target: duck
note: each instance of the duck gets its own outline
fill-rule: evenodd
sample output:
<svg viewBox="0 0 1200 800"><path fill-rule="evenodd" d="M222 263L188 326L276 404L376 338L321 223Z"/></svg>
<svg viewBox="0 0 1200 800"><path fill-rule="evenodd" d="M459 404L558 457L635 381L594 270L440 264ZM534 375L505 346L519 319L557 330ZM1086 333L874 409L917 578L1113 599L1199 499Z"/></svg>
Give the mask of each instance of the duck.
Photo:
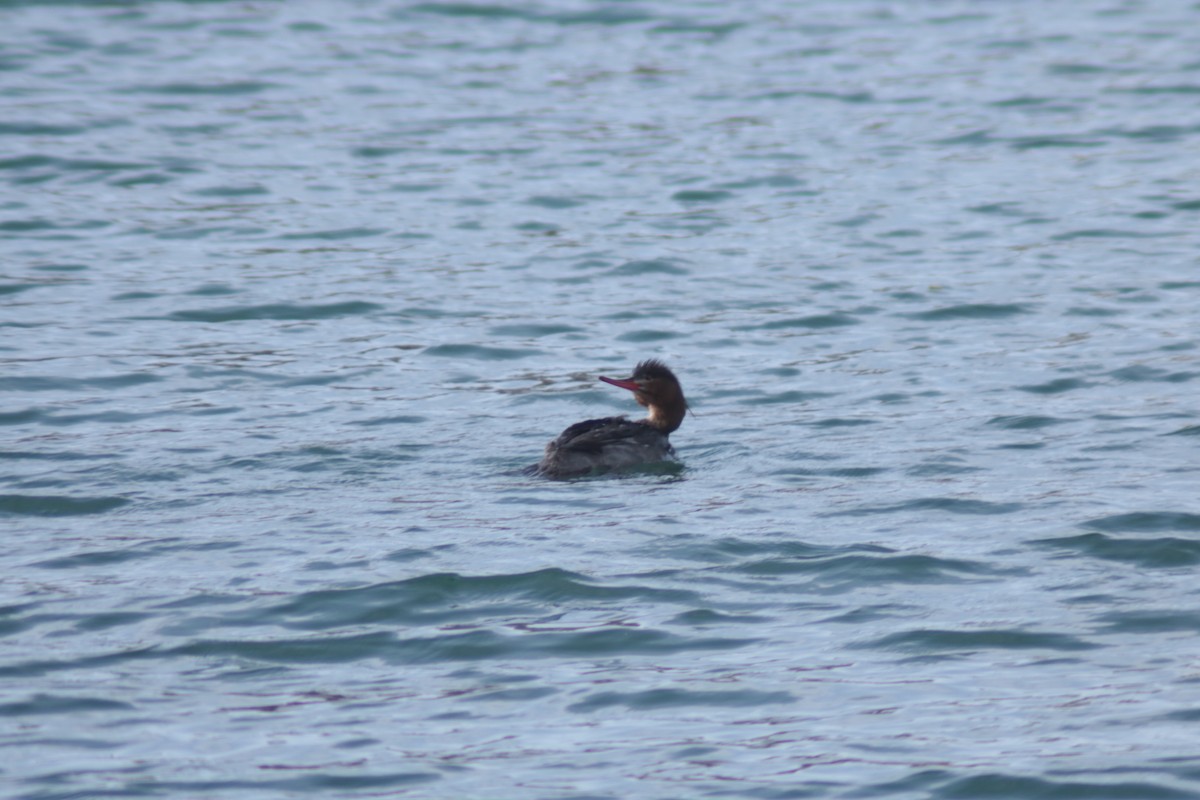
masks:
<svg viewBox="0 0 1200 800"><path fill-rule="evenodd" d="M689 407L678 379L668 366L658 359L648 359L637 364L628 378L597 377L600 381L633 392L634 400L648 411L645 419L631 420L624 416L590 419L573 424L547 444L541 461L527 470L531 473L551 478L568 478L675 460L675 451L668 436L680 427Z"/></svg>

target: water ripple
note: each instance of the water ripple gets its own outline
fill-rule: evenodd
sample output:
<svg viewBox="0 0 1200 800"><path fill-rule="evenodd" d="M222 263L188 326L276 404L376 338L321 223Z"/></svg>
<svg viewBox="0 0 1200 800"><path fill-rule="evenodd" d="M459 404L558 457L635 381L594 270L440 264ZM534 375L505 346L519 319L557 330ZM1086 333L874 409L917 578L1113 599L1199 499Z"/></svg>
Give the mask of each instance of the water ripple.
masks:
<svg viewBox="0 0 1200 800"><path fill-rule="evenodd" d="M124 497L104 496L90 497L43 495L25 495L8 494L0 496L0 513L21 516L56 517L102 514L129 504L130 500Z"/></svg>
<svg viewBox="0 0 1200 800"><path fill-rule="evenodd" d="M913 319L932 322L938 322L965 319L1002 319L1031 313L1032 309L1028 304L1021 303L998 304L994 303L972 303L948 306L917 313L903 315Z"/></svg>
<svg viewBox="0 0 1200 800"><path fill-rule="evenodd" d="M919 653L964 653L982 650L1008 650L1041 649L1069 652L1094 649L1101 647L1073 635L1027 631L1018 629L1002 629L971 631L931 629L920 629L892 634L858 645L865 648L885 649Z"/></svg>
<svg viewBox="0 0 1200 800"><path fill-rule="evenodd" d="M1131 563L1148 569L1189 567L1200 563L1200 541L1175 537L1125 538L1099 533L1089 533L1081 535L1034 540L1034 544L1059 551L1063 555L1080 555L1108 561Z"/></svg>
<svg viewBox="0 0 1200 800"><path fill-rule="evenodd" d="M0 717L17 717L53 714L83 714L95 711L133 710L133 706L129 704L96 697L66 696L35 694L28 700L0 704Z"/></svg>
<svg viewBox="0 0 1200 800"><path fill-rule="evenodd" d="M361 301L350 301L337 303L303 305L286 303L251 306L234 306L171 312L167 319L194 322L229 322L251 320L316 320L366 314L382 309L382 305Z"/></svg>
<svg viewBox="0 0 1200 800"><path fill-rule="evenodd" d="M577 575L555 568L523 574L484 576L463 576L456 574L431 574L404 581L350 589L305 593L284 604L239 613L212 621L216 627L268 624L303 630L321 630L380 623L414 625L481 620L535 612L544 605L567 600L614 603L636 599L644 602L671 603L695 602L699 599L691 592L636 586L596 585ZM185 632L191 634L203 629L191 620Z"/></svg>
<svg viewBox="0 0 1200 800"><path fill-rule="evenodd" d="M377 659L385 663L414 665L444 662L490 662L536 658L640 656L664 655L697 651L737 649L753 644L758 639L725 637L687 637L663 631L620 628L576 632L528 633L507 635L492 631L473 631L432 636L403 638L384 632L340 636L326 635L309 639L200 640L160 653L160 657L222 656L276 664L328 664Z"/></svg>
<svg viewBox="0 0 1200 800"><path fill-rule="evenodd" d="M761 705L780 706L795 703L797 698L787 692L765 692L746 689L725 691L692 691L676 689L659 689L634 693L606 692L597 692L567 707L568 711L587 713L614 707L632 710L649 710L665 708L680 708L698 706L729 706L737 708L746 708Z"/></svg>
<svg viewBox="0 0 1200 800"><path fill-rule="evenodd" d="M827 512L824 516L858 516L888 514L904 511L923 511L932 510L949 512L954 514L985 515L1012 514L1024 508L1020 503L998 503L980 500L943 497L913 499L902 503L877 506L867 506L841 511Z"/></svg>

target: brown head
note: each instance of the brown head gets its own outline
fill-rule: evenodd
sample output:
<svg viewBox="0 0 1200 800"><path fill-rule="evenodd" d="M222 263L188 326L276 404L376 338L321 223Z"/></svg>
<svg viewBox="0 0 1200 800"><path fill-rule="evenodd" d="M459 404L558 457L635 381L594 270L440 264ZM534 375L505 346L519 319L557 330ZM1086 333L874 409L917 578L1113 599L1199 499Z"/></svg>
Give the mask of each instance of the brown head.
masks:
<svg viewBox="0 0 1200 800"><path fill-rule="evenodd" d="M678 429L688 409L688 405L679 382L671 370L659 360L651 359L637 364L630 378L616 379L600 376L601 381L632 391L636 402L648 409L647 423L659 430L668 434Z"/></svg>

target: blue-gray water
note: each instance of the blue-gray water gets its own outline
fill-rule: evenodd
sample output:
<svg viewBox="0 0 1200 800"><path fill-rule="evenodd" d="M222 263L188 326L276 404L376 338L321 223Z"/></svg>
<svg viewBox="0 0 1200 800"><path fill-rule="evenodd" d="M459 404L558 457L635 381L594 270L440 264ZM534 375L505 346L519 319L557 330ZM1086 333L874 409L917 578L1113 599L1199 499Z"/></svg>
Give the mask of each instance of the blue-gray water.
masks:
<svg viewBox="0 0 1200 800"><path fill-rule="evenodd" d="M0 781L11 798L411 797L416 798L1200 798L1200 7L1192 0L1048 2L357 2L0 3L0 632ZM595 381L650 356L680 373L696 412L673 437L683 467L572 482L535 480L519 473L564 426L586 417L637 411L628 394Z"/></svg>

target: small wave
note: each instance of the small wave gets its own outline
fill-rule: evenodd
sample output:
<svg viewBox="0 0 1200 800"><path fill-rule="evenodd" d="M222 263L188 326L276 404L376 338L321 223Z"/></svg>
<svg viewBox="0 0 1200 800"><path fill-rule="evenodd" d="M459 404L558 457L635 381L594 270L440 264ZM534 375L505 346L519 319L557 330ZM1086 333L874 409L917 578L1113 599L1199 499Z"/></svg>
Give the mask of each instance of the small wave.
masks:
<svg viewBox="0 0 1200 800"><path fill-rule="evenodd" d="M818 469L794 468L787 468L774 471L770 474L788 477L809 477L824 476L842 478L863 478L870 477L888 472L888 468L878 467L851 467L847 466Z"/></svg>
<svg viewBox="0 0 1200 800"><path fill-rule="evenodd" d="M1090 533L1081 535L1034 540L1032 544L1060 551L1064 554L1080 555L1103 560L1134 564L1147 569L1189 567L1200 564L1200 541L1173 537L1139 538L1124 538L1098 533Z"/></svg>
<svg viewBox="0 0 1200 800"><path fill-rule="evenodd" d="M1200 425L1193 425L1189 426L1186 426L1165 435L1194 436L1200 436Z"/></svg>
<svg viewBox="0 0 1200 800"><path fill-rule="evenodd" d="M653 260L631 261L622 264L609 270L607 274L615 276L632 276L652 274L658 274L678 276L684 276L690 274L688 270L672 260L660 259Z"/></svg>
<svg viewBox="0 0 1200 800"><path fill-rule="evenodd" d="M541 350L513 348L505 348L466 344L445 344L429 347L422 351L424 355L452 358L464 358L493 361L498 360L514 360L542 354Z"/></svg>
<svg viewBox="0 0 1200 800"><path fill-rule="evenodd" d="M938 308L923 312L902 315L913 319L935 322L966 319L984 320L991 319L1002 319L1031 312L1029 306L1021 303L1003 304L979 303L981 304L962 304Z"/></svg>
<svg viewBox="0 0 1200 800"><path fill-rule="evenodd" d="M696 204L721 202L734 196L732 192L721 190L682 190L672 194L671 199L684 204Z"/></svg>
<svg viewBox="0 0 1200 800"><path fill-rule="evenodd" d="M988 773L951 781L926 795L933 800L961 800L966 798L1084 798L1110 800L1185 800L1194 797L1194 793L1181 791L1159 784L1137 781L1120 782L1107 780L1098 782L1055 780L1003 773Z"/></svg>
<svg viewBox="0 0 1200 800"><path fill-rule="evenodd" d="M83 133L91 129L89 126L55 124L27 121L20 122L0 122L0 135L35 136L68 136Z"/></svg>
<svg viewBox="0 0 1200 800"><path fill-rule="evenodd" d="M428 421L427 417L419 415L394 415L396 416L379 417L363 420L351 420L346 424L367 427L413 424L418 424Z"/></svg>
<svg viewBox="0 0 1200 800"><path fill-rule="evenodd" d="M109 376L82 378L29 376L25 377L14 376L5 379L2 390L25 391L31 392L44 391L75 391L88 388L112 389L143 385L164 380L161 376L143 372L136 372Z"/></svg>
<svg viewBox="0 0 1200 800"><path fill-rule="evenodd" d="M272 304L253 306L235 306L172 312L166 319L196 322L228 322L250 320L314 320L366 314L384 308L379 304L361 301L350 301L339 303L304 305L298 304Z"/></svg>
<svg viewBox="0 0 1200 800"><path fill-rule="evenodd" d="M31 699L0 704L0 717L34 716L52 714L77 714L96 711L131 710L135 707L125 703L101 698L39 694L35 694Z"/></svg>
<svg viewBox="0 0 1200 800"><path fill-rule="evenodd" d="M237 95L256 94L276 88L279 84L261 81L235 81L206 83L190 82L177 82L133 87L127 90L128 93L147 93L173 95Z"/></svg>
<svg viewBox="0 0 1200 800"><path fill-rule="evenodd" d="M1006 140L1014 150L1020 151L1049 148L1093 148L1105 146L1106 142L1102 139L1084 138L1067 134L1060 135L1042 135L1013 137Z"/></svg>
<svg viewBox="0 0 1200 800"><path fill-rule="evenodd" d="M178 227L153 232L154 238L167 241L179 240L186 241L203 239L212 236L231 236L240 237L251 236L264 233L264 229L252 226L226 225L203 225L199 226L185 225Z"/></svg>
<svg viewBox="0 0 1200 800"><path fill-rule="evenodd" d="M627 332L616 337L618 341L632 342L637 343L651 343L673 339L680 338L686 335L679 332L649 329Z"/></svg>
<svg viewBox="0 0 1200 800"><path fill-rule="evenodd" d="M28 291L31 289L40 289L48 284L40 283L5 283L0 285L0 296L14 294L19 294L23 291Z"/></svg>
<svg viewBox="0 0 1200 800"><path fill-rule="evenodd" d="M22 425L40 420L46 418L48 414L47 410L43 408L37 408L31 407L20 411L6 412L0 412L0 425Z"/></svg>
<svg viewBox="0 0 1200 800"><path fill-rule="evenodd" d="M586 203L586 200L557 196L534 196L529 198L525 202L526 204L553 210L567 209L577 207Z"/></svg>
<svg viewBox="0 0 1200 800"><path fill-rule="evenodd" d="M788 318L770 321L760 325L735 327L734 330L776 330L797 328L818 330L859 324L859 320L851 315L837 313L830 313Z"/></svg>
<svg viewBox="0 0 1200 800"><path fill-rule="evenodd" d="M151 557L154 553L150 550L135 548L128 549L92 551L37 562L33 565L45 569L66 569L87 568L112 564L119 564Z"/></svg>
<svg viewBox="0 0 1200 800"><path fill-rule="evenodd" d="M1051 395L1096 386L1091 382L1074 378L1061 378L1052 380L1039 384L1016 386L1018 390L1036 394Z"/></svg>
<svg viewBox="0 0 1200 800"><path fill-rule="evenodd" d="M376 623L414 625L487 620L506 615L535 614L547 604L557 604L573 600L618 604L627 600L698 604L700 598L693 592L623 584L613 585L596 584L576 574L559 569L546 569L528 573L479 576L465 576L454 573L431 574L407 580L354 588L307 592L286 603L210 618L205 627L237 627L270 624L298 630L334 630ZM200 630L192 624L188 632L194 633Z"/></svg>
<svg viewBox="0 0 1200 800"><path fill-rule="evenodd" d="M987 424L1007 430L1036 430L1068 422L1068 420L1038 415L1017 415L1015 416L1000 416L991 418Z"/></svg>
<svg viewBox="0 0 1200 800"><path fill-rule="evenodd" d="M633 710L644 710L701 706L706 707L714 706L740 708L768 705L786 705L796 702L795 696L785 691L730 690L722 691L702 691L675 689L657 689L637 692L618 692L610 691L593 693L582 700L567 707L570 712L591 712L607 708L618 707Z"/></svg>
<svg viewBox="0 0 1200 800"><path fill-rule="evenodd" d="M789 559L773 558L741 564L734 569L739 573L768 576L804 574L810 576L814 582L827 585L838 591L849 591L857 587L891 584L937 584L960 583L990 579L1002 572L983 563L959 559L945 559L923 555L907 554L882 556L848 555L816 559Z"/></svg>
<svg viewBox="0 0 1200 800"><path fill-rule="evenodd" d="M266 188L257 184L252 185L231 185L215 186L191 191L189 194L200 197L233 198L264 195L270 194Z"/></svg>
<svg viewBox="0 0 1200 800"><path fill-rule="evenodd" d="M537 15L530 11L520 10L511 6L493 3L445 2L447 3L418 3L408 7L406 12L457 17L478 17L490 19L497 19L516 18L533 20L537 19Z"/></svg>
<svg viewBox="0 0 1200 800"><path fill-rule="evenodd" d="M1100 615L1097 619L1103 623L1101 633L1116 633L1149 634L1183 632L1192 633L1200 633L1200 613L1192 611L1160 610L1135 610L1131 611L1115 611Z"/></svg>
<svg viewBox="0 0 1200 800"><path fill-rule="evenodd" d="M918 511L935 510L958 514L983 515L999 515L1013 513L1025 507L1020 503L996 503L978 500L942 497L916 499L901 503L881 506L864 506L844 511L830 512L824 516L857 516L894 513L908 511Z"/></svg>
<svg viewBox="0 0 1200 800"><path fill-rule="evenodd" d="M915 465L906 470L906 474L916 477L922 477L954 475L960 475L983 471L982 467L973 466L960 463L961 459L949 457L931 459L923 463Z"/></svg>
<svg viewBox="0 0 1200 800"><path fill-rule="evenodd" d="M828 392L810 391L790 390L772 394L768 393L762 393L748 399L744 402L749 405L761 405L803 403L831 396Z"/></svg>
<svg viewBox="0 0 1200 800"><path fill-rule="evenodd" d="M1170 372L1166 370L1142 364L1135 364L1106 373L1108 376L1121 381L1130 382L1150 382L1183 383L1200 376L1199 372Z"/></svg>
<svg viewBox="0 0 1200 800"><path fill-rule="evenodd" d="M1096 649L1102 646L1065 634L1035 632L1013 629L973 630L967 631L940 629L918 629L889 635L864 643L853 645L860 648L883 649L922 653L937 653L987 650L1044 649L1069 652Z"/></svg>
<svg viewBox="0 0 1200 800"><path fill-rule="evenodd" d="M1103 228L1105 229L1081 229L1054 235L1049 238L1053 241L1071 241L1077 239L1133 238L1145 239L1150 238L1160 238L1174 234L1113 229Z"/></svg>
<svg viewBox="0 0 1200 800"><path fill-rule="evenodd" d="M0 514L8 514L24 516L58 517L87 515L104 513L129 504L131 500L121 497L81 497L46 495L26 495L8 494L0 496Z"/></svg>
<svg viewBox="0 0 1200 800"><path fill-rule="evenodd" d="M489 331L494 336L536 338L567 333L581 333L583 329L575 326L558 323L517 323L493 326Z"/></svg>
<svg viewBox="0 0 1200 800"><path fill-rule="evenodd" d="M811 423L812 427L828 429L836 428L857 427L880 424L877 420L866 418L855 418L834 417L817 420Z"/></svg>
<svg viewBox="0 0 1200 800"><path fill-rule="evenodd" d="M485 630L402 638L388 631L343 636L323 635L309 638L273 639L261 637L243 640L199 640L161 653L165 656L225 656L272 663L295 664L325 664L377 659L389 664L417 664L504 659L563 657L611 658L623 655L661 655L700 650L719 650L739 648L759 640L747 638L689 637L651 629L618 627L578 632L526 632L506 634Z"/></svg>
<svg viewBox="0 0 1200 800"><path fill-rule="evenodd" d="M104 460L113 457L107 454L98 454L67 451L39 451L17 450L0 450L0 460L66 461L87 460Z"/></svg>
<svg viewBox="0 0 1200 800"><path fill-rule="evenodd" d="M95 422L118 423L133 422L145 419L169 415L174 412L166 411L145 412L141 413L118 411L114 410L94 413L72 414L40 414L38 418L42 425L60 427L71 426Z"/></svg>
<svg viewBox="0 0 1200 800"><path fill-rule="evenodd" d="M387 230L379 228L371 228L354 227L350 228L282 234L276 238L283 240L311 240L334 241L348 239L367 238L386 234Z"/></svg>
<svg viewBox="0 0 1200 800"><path fill-rule="evenodd" d="M111 161L100 159L76 159L62 158L37 154L0 159L0 170L26 170L50 168L63 172L114 172L149 169L152 165L142 162Z"/></svg>
<svg viewBox="0 0 1200 800"><path fill-rule="evenodd" d="M1084 523L1082 527L1103 532L1149 532L1172 531L1200 532L1200 513L1173 512L1133 512L1097 518Z"/></svg>
<svg viewBox="0 0 1200 800"><path fill-rule="evenodd" d="M111 226L111 222L103 220L89 219L67 222L53 222L43 218L32 218L0 222L0 234L24 234L48 232L55 232L38 238L70 239L75 237L59 232L68 231L94 230ZM45 286L51 284L25 284L21 290Z"/></svg>

